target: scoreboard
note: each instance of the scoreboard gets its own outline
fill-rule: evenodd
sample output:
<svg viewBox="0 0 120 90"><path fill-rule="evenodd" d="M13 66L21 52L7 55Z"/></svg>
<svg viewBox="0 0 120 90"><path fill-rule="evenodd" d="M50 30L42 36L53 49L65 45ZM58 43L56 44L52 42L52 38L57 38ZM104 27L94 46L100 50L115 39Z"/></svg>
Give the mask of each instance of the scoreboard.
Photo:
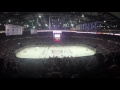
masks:
<svg viewBox="0 0 120 90"><path fill-rule="evenodd" d="M62 35L62 31L53 31L53 38L54 42L60 42L61 36Z"/></svg>

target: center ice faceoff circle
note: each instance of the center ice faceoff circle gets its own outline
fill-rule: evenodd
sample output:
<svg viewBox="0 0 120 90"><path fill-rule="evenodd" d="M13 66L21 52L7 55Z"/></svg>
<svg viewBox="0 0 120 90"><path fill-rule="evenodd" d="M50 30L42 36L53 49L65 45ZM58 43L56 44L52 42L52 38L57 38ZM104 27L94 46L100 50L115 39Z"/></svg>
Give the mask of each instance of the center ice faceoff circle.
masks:
<svg viewBox="0 0 120 90"><path fill-rule="evenodd" d="M56 46L57 45L54 45L50 46L27 46L22 48L18 50L16 50L16 57L21 58L29 58L36 59L43 58L56 57L56 56L60 58L67 57L72 57L70 56L74 57L77 57L90 56L95 54L96 53L95 49L82 45L76 46L67 46L63 45L65 46L61 45L63 46L58 45Z"/></svg>

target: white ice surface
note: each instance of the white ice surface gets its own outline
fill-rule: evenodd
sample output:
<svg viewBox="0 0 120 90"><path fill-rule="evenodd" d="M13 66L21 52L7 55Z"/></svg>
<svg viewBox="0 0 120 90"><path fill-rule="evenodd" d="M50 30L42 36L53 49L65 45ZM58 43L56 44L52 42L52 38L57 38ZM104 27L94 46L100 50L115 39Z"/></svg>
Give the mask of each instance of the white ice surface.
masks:
<svg viewBox="0 0 120 90"><path fill-rule="evenodd" d="M28 47L23 49L17 53L16 54L17 57L20 58L32 58L36 59L43 58L47 58L56 56L61 58L64 57L72 56L73 57L78 57L87 56L94 55L96 52L93 50L87 47L83 46L63 46L57 45L53 45L51 46L46 46L32 47ZM53 51L55 52L52 52Z"/></svg>

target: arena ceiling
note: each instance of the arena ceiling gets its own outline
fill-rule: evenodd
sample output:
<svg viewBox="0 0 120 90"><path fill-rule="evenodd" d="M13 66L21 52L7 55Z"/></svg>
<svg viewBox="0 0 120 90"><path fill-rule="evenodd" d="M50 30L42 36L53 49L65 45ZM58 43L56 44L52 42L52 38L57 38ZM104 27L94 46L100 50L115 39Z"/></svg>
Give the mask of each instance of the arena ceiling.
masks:
<svg viewBox="0 0 120 90"><path fill-rule="evenodd" d="M109 12L112 14L119 18L120 18L120 12Z"/></svg>
<svg viewBox="0 0 120 90"><path fill-rule="evenodd" d="M30 24L31 26L31 22L32 20L34 24L37 25L36 23L37 17L38 19L40 14L43 18L42 19L44 20L39 20L39 23L44 24L44 28L45 27L45 23L47 23L48 25L49 19L50 14L52 16L59 15L65 17L61 19L64 21L63 24L66 23L70 23L72 20L72 23L76 25L82 23L86 23L91 22L98 21L103 24L110 25L116 25L120 26L120 12L0 12L0 26L1 24L3 25L7 23L9 23L9 21L11 21L10 23L14 24L18 24L24 26L22 25ZM84 16L84 17L81 16L85 15ZM106 23L103 22L106 21Z"/></svg>
<svg viewBox="0 0 120 90"><path fill-rule="evenodd" d="M11 18L22 19L20 20L25 19L29 17L32 18L30 17L34 18L32 17L37 17L37 14L45 15L49 15L47 16L52 15L58 15L67 16L68 17L69 16L75 20L76 19L82 19L80 20L85 19L82 21L86 21L84 22L88 21L92 21L96 20L100 21L103 20L107 20L114 23L115 22L120 21L120 12L0 12L0 19L1 21L4 20ZM85 18L81 18L82 14L86 15L85 16Z"/></svg>

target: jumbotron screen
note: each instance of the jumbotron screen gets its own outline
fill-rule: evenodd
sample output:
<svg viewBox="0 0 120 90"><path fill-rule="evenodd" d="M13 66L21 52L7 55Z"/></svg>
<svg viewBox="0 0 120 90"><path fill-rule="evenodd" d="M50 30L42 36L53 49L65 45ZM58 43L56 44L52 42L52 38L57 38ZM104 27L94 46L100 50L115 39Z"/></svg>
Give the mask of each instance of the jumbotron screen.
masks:
<svg viewBox="0 0 120 90"><path fill-rule="evenodd" d="M56 35L54 36L59 38L60 36L60 34L54 34Z"/></svg>

